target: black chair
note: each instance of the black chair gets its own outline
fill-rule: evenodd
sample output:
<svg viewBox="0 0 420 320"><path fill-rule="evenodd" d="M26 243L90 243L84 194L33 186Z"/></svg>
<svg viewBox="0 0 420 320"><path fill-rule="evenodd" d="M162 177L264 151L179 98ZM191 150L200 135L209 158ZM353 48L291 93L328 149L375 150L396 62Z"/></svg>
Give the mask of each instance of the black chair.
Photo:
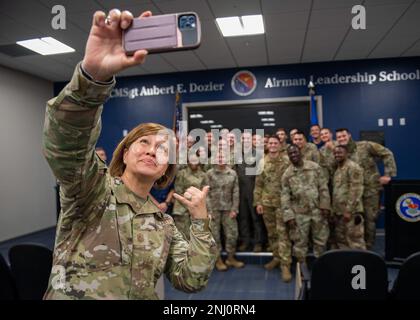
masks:
<svg viewBox="0 0 420 320"><path fill-rule="evenodd" d="M392 288L391 293L391 298L399 300L420 300L420 251L411 255L405 260L401 266L400 270Z"/></svg>
<svg viewBox="0 0 420 320"><path fill-rule="evenodd" d="M12 276L15 280L18 295L19 299L26 300L42 300L44 294L47 288L52 265L52 251L45 247L34 244L20 244L13 247L9 250L9 257Z"/></svg>
<svg viewBox="0 0 420 320"><path fill-rule="evenodd" d="M386 264L383 258L374 252L361 250L332 250L326 252L317 259L313 264L312 270L308 270L305 265L301 266L303 288L307 292L303 292L300 297L305 297L310 300L384 300L388 298L388 277Z"/></svg>
<svg viewBox="0 0 420 320"><path fill-rule="evenodd" d="M10 269L2 254L0 254L0 299L1 301L6 300L16 300L17 298L16 289Z"/></svg>

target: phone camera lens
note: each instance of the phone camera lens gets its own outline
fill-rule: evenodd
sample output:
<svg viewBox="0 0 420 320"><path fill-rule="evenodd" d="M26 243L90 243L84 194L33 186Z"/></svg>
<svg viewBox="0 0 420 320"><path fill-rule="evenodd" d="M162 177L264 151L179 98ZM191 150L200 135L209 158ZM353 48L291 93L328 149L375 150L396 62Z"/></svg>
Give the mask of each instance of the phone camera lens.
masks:
<svg viewBox="0 0 420 320"><path fill-rule="evenodd" d="M196 20L195 16L191 15L187 15L189 16L181 16L179 20L179 25L180 29L192 29L196 27Z"/></svg>

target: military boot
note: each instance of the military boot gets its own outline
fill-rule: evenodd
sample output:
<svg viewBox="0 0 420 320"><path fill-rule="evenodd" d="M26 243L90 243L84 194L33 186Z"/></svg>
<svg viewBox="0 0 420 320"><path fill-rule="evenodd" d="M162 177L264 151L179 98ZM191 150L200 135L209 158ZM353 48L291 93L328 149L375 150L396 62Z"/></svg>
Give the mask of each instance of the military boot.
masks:
<svg viewBox="0 0 420 320"><path fill-rule="evenodd" d="M256 253L262 252L262 245L260 244L255 244L254 249L253 247L253 252Z"/></svg>
<svg viewBox="0 0 420 320"><path fill-rule="evenodd" d="M271 261L264 265L264 268L267 270L274 270L272 269L277 268L280 264L280 260L277 258L273 258Z"/></svg>
<svg viewBox="0 0 420 320"><path fill-rule="evenodd" d="M281 265L281 275L283 282L289 283L292 279L292 275L290 271L290 266L288 265Z"/></svg>
<svg viewBox="0 0 420 320"><path fill-rule="evenodd" d="M216 265L215 265L217 270L220 271L226 271L228 269L226 265L223 261L221 257L219 256L218 260L216 261Z"/></svg>
<svg viewBox="0 0 420 320"><path fill-rule="evenodd" d="M238 251L243 252L245 252L247 249L248 245L244 243L243 243L238 247Z"/></svg>
<svg viewBox="0 0 420 320"><path fill-rule="evenodd" d="M236 260L234 254L228 254L228 257L226 261L226 265L229 267L240 268L244 267L245 264L243 262Z"/></svg>

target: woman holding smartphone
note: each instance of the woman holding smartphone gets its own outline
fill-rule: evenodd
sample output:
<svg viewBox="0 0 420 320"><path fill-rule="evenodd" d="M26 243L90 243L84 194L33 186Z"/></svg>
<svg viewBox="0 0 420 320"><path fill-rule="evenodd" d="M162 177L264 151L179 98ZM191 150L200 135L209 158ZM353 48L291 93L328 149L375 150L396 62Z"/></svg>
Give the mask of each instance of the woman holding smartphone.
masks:
<svg viewBox="0 0 420 320"><path fill-rule="evenodd" d="M209 220L206 207L207 186L200 190L193 187L187 189L183 196L176 194L175 198L188 208L192 223L189 242L185 240L176 227L171 217L161 212L148 195L153 185L164 187L172 181L175 174L175 164L169 164L168 151L172 143L170 136L159 133L165 130L162 125L150 123L142 124L133 129L120 143L115 151L109 168L95 153L95 145L100 133L102 107L115 84L115 74L129 67L143 63L147 54L144 50L137 51L131 56L126 55L121 44L122 31L131 24L133 17L128 11L121 12L113 9L106 19L104 11L95 13L83 61L77 66L71 81L58 96L48 102L43 136L44 154L61 187L60 197L62 209L57 227L52 271L45 299L157 299L154 286L163 272L175 287L186 292L195 292L205 287L215 262L217 247L209 229ZM151 16L151 12L144 12L140 18Z"/></svg>

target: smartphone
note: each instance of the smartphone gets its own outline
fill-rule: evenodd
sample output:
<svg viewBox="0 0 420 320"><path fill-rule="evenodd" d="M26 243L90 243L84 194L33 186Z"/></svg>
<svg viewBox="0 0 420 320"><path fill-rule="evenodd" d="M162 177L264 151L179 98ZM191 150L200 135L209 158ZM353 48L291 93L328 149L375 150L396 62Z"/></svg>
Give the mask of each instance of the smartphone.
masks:
<svg viewBox="0 0 420 320"><path fill-rule="evenodd" d="M169 14L134 19L131 26L127 29L123 31L123 47L127 55L132 55L136 50L144 49L151 53L158 53L194 49L200 46L201 40L201 26L199 18L197 14L193 12L185 12L181 13Z"/></svg>

